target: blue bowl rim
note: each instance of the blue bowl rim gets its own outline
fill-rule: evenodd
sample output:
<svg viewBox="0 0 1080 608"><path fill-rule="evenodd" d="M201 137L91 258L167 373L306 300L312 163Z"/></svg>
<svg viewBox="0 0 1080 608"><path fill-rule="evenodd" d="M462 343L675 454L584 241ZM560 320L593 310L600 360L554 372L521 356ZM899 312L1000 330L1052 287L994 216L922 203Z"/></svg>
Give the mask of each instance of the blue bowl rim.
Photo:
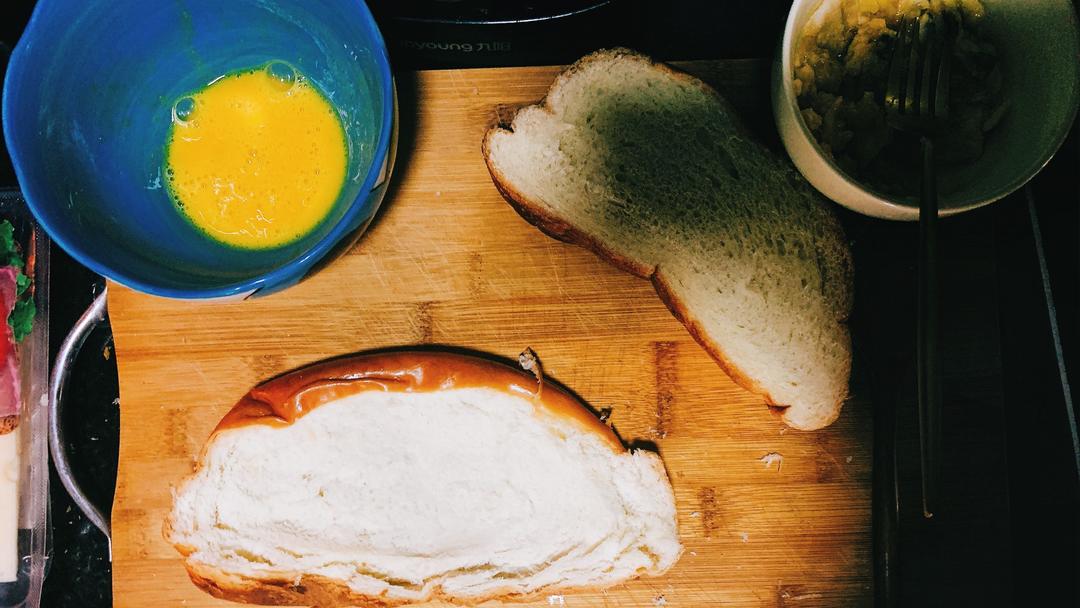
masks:
<svg viewBox="0 0 1080 608"><path fill-rule="evenodd" d="M127 287L156 296L178 299L200 299L229 298L256 292L264 288L289 283L307 271L312 265L320 260L352 230L349 228L371 197L374 183L386 162L394 124L394 85L387 48L379 27L365 2L358 0L355 4L362 13L361 17L371 28L374 38L373 50L377 51L377 67L382 78L382 123L374 156L358 195L330 232L303 253L284 264L251 279L204 289L183 289L161 286L141 280L97 261L86 249L55 230L38 211L34 193L29 190L30 182L21 162L20 155L9 134L9 122L12 118L9 90L14 66L19 63L34 35L35 29L46 2L38 2L20 39L10 56L4 78L2 101L2 126L7 147L24 198L32 214L48 235L76 260L96 273Z"/></svg>

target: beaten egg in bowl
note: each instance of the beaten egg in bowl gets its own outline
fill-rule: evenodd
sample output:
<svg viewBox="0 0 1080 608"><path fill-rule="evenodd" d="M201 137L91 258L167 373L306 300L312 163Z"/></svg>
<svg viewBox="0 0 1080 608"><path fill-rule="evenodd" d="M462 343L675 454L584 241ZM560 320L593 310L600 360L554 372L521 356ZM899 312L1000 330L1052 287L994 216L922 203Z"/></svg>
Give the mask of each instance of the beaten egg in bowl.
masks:
<svg viewBox="0 0 1080 608"><path fill-rule="evenodd" d="M331 212L345 180L348 151L345 134L336 110L304 76L284 62L272 62L264 67L221 76L204 88L177 101L173 108L172 125L166 147L165 175L170 196L179 211L200 231L224 244L245 249L271 248L294 242L313 230Z"/></svg>

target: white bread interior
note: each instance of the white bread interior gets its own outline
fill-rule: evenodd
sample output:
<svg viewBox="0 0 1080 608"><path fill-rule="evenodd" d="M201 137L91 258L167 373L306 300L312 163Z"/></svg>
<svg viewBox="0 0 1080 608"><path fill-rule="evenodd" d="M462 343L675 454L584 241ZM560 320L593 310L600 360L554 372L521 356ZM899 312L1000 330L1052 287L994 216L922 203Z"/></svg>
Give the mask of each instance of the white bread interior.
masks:
<svg viewBox="0 0 1080 608"><path fill-rule="evenodd" d="M660 459L653 453L612 448L612 440L575 420L537 407L535 397L492 388L474 387L426 392L365 391L326 403L287 425L250 424L217 431L206 446L195 473L177 491L165 534L184 554L193 579L218 579L203 586L232 589L225 597L237 599L237 589L267 581L304 583L334 581L354 603L370 597L379 606L439 598L462 601L609 586L642 574L659 574L671 567L681 554L673 493Z"/></svg>
<svg viewBox="0 0 1080 608"><path fill-rule="evenodd" d="M492 128L485 138L484 153L495 184L521 215L554 237L590 248L618 266L652 280L669 307L736 381L785 409L783 420L792 427L811 430L834 422L847 395L851 363L851 343L846 323L852 304L851 258L841 229L830 208L786 162L749 137L724 99L701 81L625 49L596 52L570 67L556 79L543 103L519 110L510 125Z"/></svg>

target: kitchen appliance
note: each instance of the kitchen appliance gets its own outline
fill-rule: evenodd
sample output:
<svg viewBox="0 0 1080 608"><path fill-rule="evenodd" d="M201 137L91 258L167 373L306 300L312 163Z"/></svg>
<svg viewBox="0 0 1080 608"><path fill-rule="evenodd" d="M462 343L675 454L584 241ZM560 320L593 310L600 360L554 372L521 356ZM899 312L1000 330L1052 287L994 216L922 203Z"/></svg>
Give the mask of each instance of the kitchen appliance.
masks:
<svg viewBox="0 0 1080 608"><path fill-rule="evenodd" d="M493 0L380 0L369 3L385 33L395 65L438 67L466 67L569 63L589 51L606 46L630 43L633 11L636 0L554 0L543 2L500 2Z"/></svg>

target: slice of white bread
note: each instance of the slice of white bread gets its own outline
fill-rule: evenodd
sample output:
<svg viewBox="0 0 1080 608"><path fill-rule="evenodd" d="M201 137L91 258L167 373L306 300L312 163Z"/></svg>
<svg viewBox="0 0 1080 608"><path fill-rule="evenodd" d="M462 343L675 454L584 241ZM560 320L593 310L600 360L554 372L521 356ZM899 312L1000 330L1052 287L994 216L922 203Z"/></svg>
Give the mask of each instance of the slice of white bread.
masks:
<svg viewBox="0 0 1080 608"><path fill-rule="evenodd" d="M669 569L680 556L673 491L659 456L645 451L628 452L612 431L571 395L520 370L481 358L442 352L396 352L353 357L308 367L257 386L223 419L203 449L194 473L180 485L164 527L164 535L183 555L191 580L216 597L251 603L324 606L387 606L437 599L466 603L607 587L641 575L657 575Z"/></svg>
<svg viewBox="0 0 1080 608"><path fill-rule="evenodd" d="M520 108L510 125L499 125L487 132L482 149L494 183L519 214L552 237L589 248L618 267L652 280L660 296L694 336L736 381L784 409L783 420L792 427L809 430L824 427L836 419L848 391L852 348L846 321L852 305L851 257L843 232L831 210L788 163L751 139L725 100L701 81L629 50L617 48L588 55L558 76L541 104Z"/></svg>

